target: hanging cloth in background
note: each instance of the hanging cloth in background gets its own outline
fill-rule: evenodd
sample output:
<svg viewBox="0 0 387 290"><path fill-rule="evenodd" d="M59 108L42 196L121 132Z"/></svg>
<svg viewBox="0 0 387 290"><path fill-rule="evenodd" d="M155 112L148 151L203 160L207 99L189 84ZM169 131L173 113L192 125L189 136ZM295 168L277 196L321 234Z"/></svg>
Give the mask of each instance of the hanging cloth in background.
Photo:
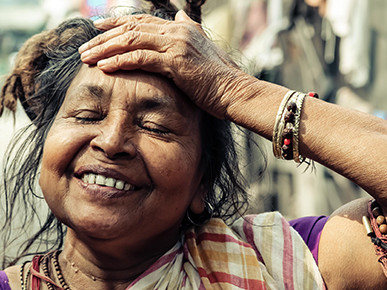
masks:
<svg viewBox="0 0 387 290"><path fill-rule="evenodd" d="M338 1L332 0L328 0L327 3L326 17L331 23L334 33L341 38L340 49L340 59L339 70L344 75L347 82L355 88L365 87L370 82L370 63L371 59L370 46L371 41L369 25L369 1L359 0L342 0Z"/></svg>

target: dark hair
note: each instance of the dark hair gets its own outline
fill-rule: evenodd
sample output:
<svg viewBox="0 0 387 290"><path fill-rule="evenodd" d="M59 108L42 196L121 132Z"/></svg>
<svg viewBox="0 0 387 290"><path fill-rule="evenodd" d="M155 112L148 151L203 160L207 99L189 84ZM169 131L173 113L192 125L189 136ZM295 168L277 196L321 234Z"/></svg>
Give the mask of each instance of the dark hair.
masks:
<svg viewBox="0 0 387 290"><path fill-rule="evenodd" d="M24 214L21 229L27 229L34 217L39 221L40 229L32 235L22 246L14 259L6 260L4 256L3 266L15 264L21 257L37 253L41 245L45 247L44 251L62 247L65 233L65 228L53 215L49 210L42 219L42 213L37 210L39 201L43 202L38 192L37 183L45 138L64 99L67 90L71 82L77 74L82 64L78 51L78 47L102 32L96 29L91 21L83 18L76 18L65 22L55 29L52 35L60 40L45 52L46 64L39 76L34 79L36 91L25 101L29 104L25 107L29 116L32 116L32 124L17 135L8 151L4 171L4 187L6 203L6 217L3 229L4 233L4 254L6 254L6 247L12 244L11 227L14 218L20 213L18 205L20 204ZM202 161L205 166L203 185L209 190L205 201L213 206L213 216L229 220L247 206L247 194L243 188L243 180L238 167L238 161L229 121L217 119L209 114L203 112L201 127L203 152ZM151 11L146 12L163 18L172 19L178 10L167 1L150 1L154 4ZM204 1L187 1L187 6L191 7L190 16L200 20L200 6ZM192 217L202 221L211 218L208 214L203 216ZM183 222L183 229L190 225L190 221L186 218Z"/></svg>

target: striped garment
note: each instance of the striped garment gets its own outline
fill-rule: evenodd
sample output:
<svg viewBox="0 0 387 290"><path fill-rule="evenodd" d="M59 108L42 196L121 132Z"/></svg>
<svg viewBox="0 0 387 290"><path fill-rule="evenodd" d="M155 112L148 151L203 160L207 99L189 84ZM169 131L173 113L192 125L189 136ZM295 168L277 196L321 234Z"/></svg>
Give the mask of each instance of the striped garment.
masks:
<svg viewBox="0 0 387 290"><path fill-rule="evenodd" d="M285 219L277 212L251 215L238 219L230 228L220 219L211 219L205 226L189 229L177 244L131 284L127 289L282 289L325 289L324 284L312 255L299 235L290 227Z"/></svg>

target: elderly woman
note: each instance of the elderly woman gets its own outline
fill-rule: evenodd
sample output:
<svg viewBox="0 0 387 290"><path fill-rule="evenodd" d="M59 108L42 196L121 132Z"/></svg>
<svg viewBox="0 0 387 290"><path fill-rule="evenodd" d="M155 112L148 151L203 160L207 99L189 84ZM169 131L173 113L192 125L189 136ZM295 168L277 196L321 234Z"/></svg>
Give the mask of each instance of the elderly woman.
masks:
<svg viewBox="0 0 387 290"><path fill-rule="evenodd" d="M31 262L7 268L2 274L4 286L8 283L14 289L71 289L317 289L325 287L311 254L300 237L277 212L239 218L228 226L224 222L242 210L246 202L246 194L242 187L229 126L231 121L273 140L274 154L280 158L300 160L311 158L333 169L356 182L370 193L380 205L370 207L382 217L387 205L385 177L386 157L382 149L387 140L387 122L356 112L350 111L285 88L260 81L240 71L227 56L208 40L198 24L194 22L182 11L177 12L167 1L152 1L154 8L152 14L158 17L143 14L102 20L95 23L81 19L69 20L54 31L60 41L45 54L46 63L38 78L34 79L36 89L26 101L35 129L22 149L30 153L16 155L5 190L11 201L22 195L25 202L29 205L28 195L35 194L34 181L39 177L40 187L51 212L42 228L20 253L20 257L32 251L31 243L45 234L57 233L56 250L42 255L35 255ZM359 201L342 209L327 222L321 235L318 265L329 288L384 287L386 281L370 240L358 222L362 215L368 216L366 201ZM188 12L195 20L200 20L200 1L187 1ZM63 247L62 223L67 226ZM26 158L20 167L18 158ZM373 140L372 152L368 143Z"/></svg>

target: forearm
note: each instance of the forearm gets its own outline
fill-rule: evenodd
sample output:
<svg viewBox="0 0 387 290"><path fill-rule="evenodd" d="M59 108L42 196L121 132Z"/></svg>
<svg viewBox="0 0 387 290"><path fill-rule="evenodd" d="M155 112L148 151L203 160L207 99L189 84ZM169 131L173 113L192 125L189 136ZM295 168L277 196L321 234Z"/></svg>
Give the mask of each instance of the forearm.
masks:
<svg viewBox="0 0 387 290"><path fill-rule="evenodd" d="M183 12L176 16L176 21L167 21L152 17L141 15L116 19L107 19L96 25L100 29L110 30L80 48L83 61L88 64L97 64L100 69L109 73L119 70L132 70L139 69L162 74L172 79L177 86L200 108L217 117L224 117L271 140L277 113L282 100L288 89L277 85L261 81L236 69L223 53L206 37L198 24L190 20ZM383 146L387 145L387 122L371 116L352 111L318 100L306 97L302 111L299 132L299 152L305 157L311 158L349 178L361 186L387 207L387 182L385 186L387 164Z"/></svg>
<svg viewBox="0 0 387 290"><path fill-rule="evenodd" d="M336 105L318 100L307 98L304 105L301 127L301 135L300 150L302 154L332 169L350 179L359 185L375 198L386 208L387 204L387 186L386 182L387 172L387 157L384 148L387 144L387 122L371 115L341 107Z"/></svg>
<svg viewBox="0 0 387 290"><path fill-rule="evenodd" d="M385 206L387 205L387 186L386 182L387 172L387 157L384 148L387 144L387 122L383 120L367 114L351 110L313 98L307 97L304 102L301 116L299 144L300 154L334 170L358 184ZM281 102L288 89L247 76L241 76L233 89L232 100L227 111L227 117L234 122L255 132L271 140L277 112Z"/></svg>

